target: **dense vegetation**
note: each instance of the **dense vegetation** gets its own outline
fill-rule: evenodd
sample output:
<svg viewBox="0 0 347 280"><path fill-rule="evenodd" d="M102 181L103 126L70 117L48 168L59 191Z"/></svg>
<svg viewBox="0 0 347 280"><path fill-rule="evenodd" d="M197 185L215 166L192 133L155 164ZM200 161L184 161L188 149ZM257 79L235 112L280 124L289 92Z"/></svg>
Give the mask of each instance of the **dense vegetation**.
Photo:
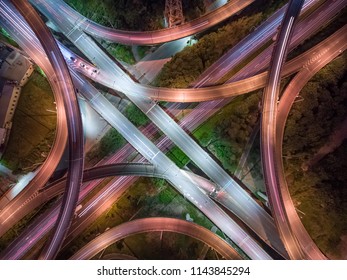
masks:
<svg viewBox="0 0 347 280"><path fill-rule="evenodd" d="M201 145L206 148L221 162L223 167L231 173L235 171L239 159L255 124L256 124L259 115L258 106L260 99L260 94L256 93L252 93L245 96L238 97L212 117L193 133Z"/></svg>
<svg viewBox="0 0 347 280"><path fill-rule="evenodd" d="M341 146L305 171L304 167L323 145L330 141L329 136L336 130L346 117L347 91L347 84L346 80L347 72L347 54L345 53L321 70L304 88L301 93L303 101L295 103L287 122L284 141L284 154L287 177L291 193L298 209L305 213L302 217L303 222L314 240L325 253L330 254L334 257L340 257L337 248L341 237L347 234L346 214L347 210L347 182L346 167L347 141L345 140Z"/></svg>
<svg viewBox="0 0 347 280"><path fill-rule="evenodd" d="M262 22L277 9L284 4L285 1L270 1L260 0L252 4L243 10L240 15L232 16L228 23L219 27L217 30L201 35L202 36L196 44L192 46L188 46L182 51L174 56L171 61L165 64L154 83L156 86L167 87L182 88L186 87L192 82L196 80L199 75L231 48L247 35L252 30Z"/></svg>
<svg viewBox="0 0 347 280"><path fill-rule="evenodd" d="M221 28L217 31L206 35L199 40L198 43L192 46L188 46L183 50L172 58L172 60L165 64L155 81L155 85L162 87L168 87L183 88L188 86L191 82L195 81L198 76L232 47L248 34L251 29L261 21L262 17L260 13L251 17L244 17Z"/></svg>
<svg viewBox="0 0 347 280"><path fill-rule="evenodd" d="M120 29L142 31L154 30L163 28L164 22L164 16L165 0L147 0L143 1L135 0L130 0L126 1L122 0L87 0L83 1L77 0L66 0L64 1L85 16L96 22L109 27ZM183 0L182 2L185 19L190 20L200 16L205 11L204 7L203 0Z"/></svg>

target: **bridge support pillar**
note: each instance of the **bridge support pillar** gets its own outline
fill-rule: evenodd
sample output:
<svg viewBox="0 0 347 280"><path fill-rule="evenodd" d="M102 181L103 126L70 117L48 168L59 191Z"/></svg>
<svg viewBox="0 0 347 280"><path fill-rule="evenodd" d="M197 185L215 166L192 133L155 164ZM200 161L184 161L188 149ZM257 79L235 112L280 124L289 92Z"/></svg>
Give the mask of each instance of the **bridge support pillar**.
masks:
<svg viewBox="0 0 347 280"><path fill-rule="evenodd" d="M165 9L164 14L168 27L172 27L184 23L184 19L182 7L182 0L166 0L165 5Z"/></svg>

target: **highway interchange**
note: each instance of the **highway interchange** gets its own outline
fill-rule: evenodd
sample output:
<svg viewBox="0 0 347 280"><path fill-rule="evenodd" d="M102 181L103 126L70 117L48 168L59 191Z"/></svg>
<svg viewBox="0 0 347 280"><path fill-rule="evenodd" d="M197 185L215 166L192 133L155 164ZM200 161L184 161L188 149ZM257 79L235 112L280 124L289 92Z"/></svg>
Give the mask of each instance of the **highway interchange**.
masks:
<svg viewBox="0 0 347 280"><path fill-rule="evenodd" d="M34 30L43 24L36 12L25 13L28 3L16 4L18 12L9 1L1 1L1 24L35 62L52 78L50 82L55 94L58 110L58 133L51 153L32 182L0 212L1 235L33 207L32 200L42 203L47 199L39 190L43 187L54 170L64 149L67 135L70 143L75 143L81 134L80 115L74 87L104 119L120 132L130 145L142 155L136 162L149 161L152 165L132 165L115 168L111 174L123 177L116 178L85 205L80 213L90 213L73 218L74 210L78 204L77 197L82 179L83 161L83 144L70 145L70 162L65 195L63 203L59 204L43 218L30 227L1 254L2 259L19 259L57 223L57 229L47 245L49 253L41 252L41 259L54 259L62 245L66 244L120 197L134 179L125 175L144 175L164 178L207 216L251 259L271 259L270 255L213 201L219 202L236 215L246 226L284 258L301 259L326 259L313 242L298 219L289 196L283 204L282 195L288 187L283 187L285 180L278 170L264 173L274 219L244 190L242 185L222 169L181 127L193 120L189 129L193 129L222 105L229 103L231 97L264 87L266 91L274 82L271 75L275 70L275 85L271 87L275 92L280 78L298 71L305 74L305 82L312 76L308 66L318 70L345 49L346 36L340 36L338 43L333 36L311 50L285 64L282 72L286 52L298 44L319 28L319 22L331 20L335 14L345 6L345 1L313 1L293 1L276 13L226 54L234 62L222 67L226 60L217 62L208 70L209 74L200 78L191 89L157 89L136 83L83 32L130 44L160 43L194 34L201 29L206 17L172 29L149 33L130 33L126 35L118 30L109 30L81 17L61 1L30 0L32 4L55 24L90 60L93 64L83 60L60 44L61 53L65 56L65 62L51 34L42 31L38 33ZM274 144L263 141L263 162L274 165L281 160L281 134L287 115L277 118L277 92L264 99L262 127L272 127L262 139L272 139ZM122 92L147 115L153 123L146 131L141 131L133 125L94 87L85 79L84 75L108 87ZM271 57L272 49L268 48L239 72L241 79L218 86L211 85L272 37L282 19L282 26L275 42L281 53L281 58L270 65L269 76L264 70ZM177 123L157 104L156 100L181 102L204 101L210 100L207 112L197 120L194 116L207 105L201 102L189 116ZM168 139L181 148L212 181L199 178L178 168L162 151L173 145ZM211 27L217 22L221 12L226 18L254 1L232 1L207 15ZM317 63L305 64L317 50L325 49L325 59ZM133 150L129 145L112 158L112 162L120 162ZM319 16L313 13L294 25L294 19L313 6ZM156 130L156 125L166 136L154 144L149 138ZM82 185L79 196L79 201L95 186L96 182ZM66 87L66 96L71 96L71 100L65 101L60 86ZM81 62L98 71L97 75L81 66ZM102 165L96 177L106 177L110 174L102 171ZM269 157L265 147L275 147ZM278 119L283 123L279 130L275 130ZM289 35L292 31L295 37L291 42ZM65 72L60 79L58 74L69 70L70 74ZM276 108L265 109L268 103ZM106 195L116 190L112 198ZM289 13L295 14L291 22ZM289 110L291 106L286 103L285 108ZM272 116L266 116L266 112L272 112ZM26 23L20 14L25 14ZM125 226L120 228L127 234ZM58 64L56 57L62 57ZM297 86L299 91L304 83ZM287 233L283 233L283 227L287 229ZM262 35L259 41L259 31Z"/></svg>

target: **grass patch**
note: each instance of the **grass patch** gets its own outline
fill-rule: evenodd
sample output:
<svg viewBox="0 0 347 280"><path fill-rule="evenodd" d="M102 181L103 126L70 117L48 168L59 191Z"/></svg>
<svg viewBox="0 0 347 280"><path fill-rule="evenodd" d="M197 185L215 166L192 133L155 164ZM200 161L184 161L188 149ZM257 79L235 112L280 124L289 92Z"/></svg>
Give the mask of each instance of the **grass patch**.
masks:
<svg viewBox="0 0 347 280"><path fill-rule="evenodd" d="M131 65L132 65L136 62L134 57L133 54L131 47L115 43L107 43L107 45L106 50L113 56L118 60L120 60Z"/></svg>
<svg viewBox="0 0 347 280"><path fill-rule="evenodd" d="M137 46L137 48L138 54L141 59L145 57L147 55L151 48L150 46Z"/></svg>
<svg viewBox="0 0 347 280"><path fill-rule="evenodd" d="M28 82L22 89L21 95L19 99L18 104L13 120L13 125L8 143L2 161L5 165L16 173L24 171L30 171L36 168L36 164L43 162L47 156L50 150L54 139L56 124L56 115L54 112L56 108L52 91L47 80L35 70Z"/></svg>
<svg viewBox="0 0 347 280"><path fill-rule="evenodd" d="M169 156L167 157L172 160L177 166L181 168L185 166L190 160L188 156L179 148L176 146L175 146L165 155Z"/></svg>
<svg viewBox="0 0 347 280"><path fill-rule="evenodd" d="M17 48L19 48L19 46L10 36L7 32L6 30L1 27L0 28L0 39L5 42Z"/></svg>
<svg viewBox="0 0 347 280"><path fill-rule="evenodd" d="M124 115L137 127L144 126L144 125L149 123L149 120L147 116L135 105L131 103L132 104L129 104L125 110Z"/></svg>
<svg viewBox="0 0 347 280"><path fill-rule="evenodd" d="M105 157L113 153L120 148L126 144L126 141L116 129L112 128L111 129L106 132L106 133L96 145L94 145L92 149L88 152L86 156L86 160L91 164L95 164Z"/></svg>

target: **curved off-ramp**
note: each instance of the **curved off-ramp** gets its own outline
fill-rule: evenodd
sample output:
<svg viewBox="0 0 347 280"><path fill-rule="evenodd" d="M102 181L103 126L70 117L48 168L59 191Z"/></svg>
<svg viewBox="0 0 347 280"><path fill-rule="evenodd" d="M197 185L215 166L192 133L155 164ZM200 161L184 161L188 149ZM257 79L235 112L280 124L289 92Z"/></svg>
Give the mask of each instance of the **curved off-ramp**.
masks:
<svg viewBox="0 0 347 280"><path fill-rule="evenodd" d="M304 0L290 0L278 34L270 64L269 77L263 95L263 102L261 128L261 158L266 188L272 213L281 238L291 259L304 259L305 257L302 250L295 237L290 226L287 216L284 209L282 198L279 192L278 179L275 172L276 166L274 162L275 130L275 125L277 110L277 101L279 96L281 71L286 57L287 51L295 23L297 19Z"/></svg>
<svg viewBox="0 0 347 280"><path fill-rule="evenodd" d="M276 175L279 180L279 185L281 194L292 230L307 258L314 259L326 259L326 257L320 250L309 235L303 225L296 211L291 198L284 172L282 152L282 148L285 126L290 110L301 90L314 75L329 62L346 50L347 46L347 24L345 26L333 34L334 39L327 42L322 42L320 50L302 69L287 86L279 102L276 124L276 131L275 162L277 175Z"/></svg>
<svg viewBox="0 0 347 280"><path fill-rule="evenodd" d="M166 231L184 234L199 240L203 242L212 248L220 254L226 259L242 259L235 249L217 235L203 227L194 223L183 220L172 218L157 217L155 218L147 218L130 221L122 224L111 229L100 235L86 245L73 255L70 259L79 260L84 260L89 259L105 248L114 243L129 236L141 233L159 231Z"/></svg>

